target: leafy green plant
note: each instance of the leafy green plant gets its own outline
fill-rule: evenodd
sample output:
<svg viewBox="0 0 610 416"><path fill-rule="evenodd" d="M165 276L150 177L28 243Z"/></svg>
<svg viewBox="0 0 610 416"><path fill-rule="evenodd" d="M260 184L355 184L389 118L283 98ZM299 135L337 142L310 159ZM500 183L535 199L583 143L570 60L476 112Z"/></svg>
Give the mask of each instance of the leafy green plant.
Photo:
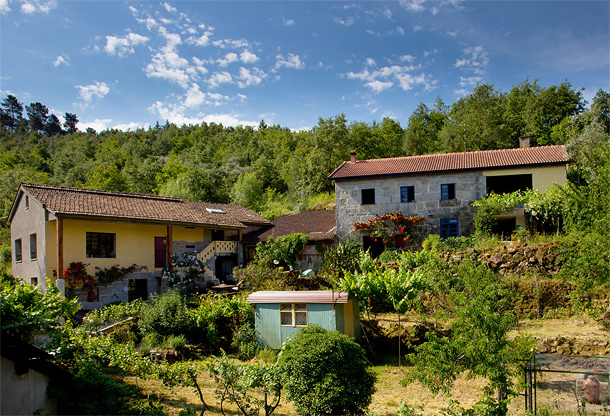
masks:
<svg viewBox="0 0 610 416"><path fill-rule="evenodd" d="M232 342L236 333L245 325L254 326L254 309L252 305L247 302L245 296L209 296L203 297L198 308L192 311L192 315L198 329L198 335L201 342L213 349L230 348Z"/></svg>
<svg viewBox="0 0 610 416"><path fill-rule="evenodd" d="M220 399L221 413L225 415L223 405L225 401L235 404L244 416L257 416L262 409L265 416L270 416L280 403L281 397L281 379L279 367L260 364L236 364L230 361L223 350L221 357L208 364L207 368L214 378L217 384L216 394Z"/></svg>
<svg viewBox="0 0 610 416"><path fill-rule="evenodd" d="M172 290L153 296L149 302L143 304L140 314L139 327L142 334L157 333L164 337L172 335L183 335L187 337L191 336L195 325L195 322L188 310L184 297L177 291Z"/></svg>
<svg viewBox="0 0 610 416"><path fill-rule="evenodd" d="M187 344L187 340L184 335L171 335L167 337L167 338L164 342L164 346L165 346L170 349L177 351L184 351L184 348L185 350Z"/></svg>
<svg viewBox="0 0 610 416"><path fill-rule="evenodd" d="M267 290L286 290L288 287L288 283L285 277L281 275L281 270L277 268L272 268L265 265L254 262L243 268L235 268L233 273L235 279L242 282L244 286L254 291Z"/></svg>
<svg viewBox="0 0 610 416"><path fill-rule="evenodd" d="M256 247L255 261L261 265L272 267L285 267L292 266L296 259L297 255L301 253L308 241L308 235L300 233L295 233L274 239L272 235L266 242L259 242Z"/></svg>
<svg viewBox="0 0 610 416"><path fill-rule="evenodd" d="M235 335L234 338L234 343L239 350L240 356L245 359L249 359L254 357L257 353L259 349L256 340L256 333L254 327L249 323L245 323Z"/></svg>
<svg viewBox="0 0 610 416"><path fill-rule="evenodd" d="M30 340L36 335L51 332L61 328L61 319L70 320L80 308L77 302L64 297L54 283L47 279L46 289L43 294L39 287L28 284L20 280L14 283L5 279L0 282L0 319L2 331L25 340Z"/></svg>
<svg viewBox="0 0 610 416"><path fill-rule="evenodd" d="M345 271L352 273L357 270L359 257L363 250L362 242L358 239L347 238L326 249L323 253L323 260L322 267L324 271L331 273L341 274Z"/></svg>
<svg viewBox="0 0 610 416"><path fill-rule="evenodd" d="M375 375L368 370L362 348L348 337L336 331L327 331L316 324L299 330L296 335L285 344L280 353L278 363L283 374L284 384L290 398L299 414L362 414L370 403L375 389Z"/></svg>

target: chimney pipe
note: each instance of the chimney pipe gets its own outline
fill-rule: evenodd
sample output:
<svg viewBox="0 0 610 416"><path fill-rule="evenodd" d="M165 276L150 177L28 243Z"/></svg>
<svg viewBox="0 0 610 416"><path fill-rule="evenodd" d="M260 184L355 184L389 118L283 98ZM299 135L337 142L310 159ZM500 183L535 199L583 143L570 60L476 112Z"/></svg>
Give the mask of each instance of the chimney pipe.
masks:
<svg viewBox="0 0 610 416"><path fill-rule="evenodd" d="M522 148L529 148L530 146L530 137L519 137L519 147Z"/></svg>
<svg viewBox="0 0 610 416"><path fill-rule="evenodd" d="M352 152L350 153L351 157L351 163L354 163L355 164L357 159L356 158L356 152Z"/></svg>

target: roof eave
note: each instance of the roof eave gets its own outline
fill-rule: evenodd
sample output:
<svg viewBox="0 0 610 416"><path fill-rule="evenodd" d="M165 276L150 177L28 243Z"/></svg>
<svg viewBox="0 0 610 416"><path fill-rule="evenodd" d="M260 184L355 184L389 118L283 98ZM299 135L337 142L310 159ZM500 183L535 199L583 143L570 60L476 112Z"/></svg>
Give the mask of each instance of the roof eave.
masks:
<svg viewBox="0 0 610 416"><path fill-rule="evenodd" d="M402 172L379 174L369 175L349 176L333 178L329 177L329 179L336 182L339 181L360 180L365 179L375 179L404 176L414 176L461 172L484 171L510 169L521 169L535 167L555 166L568 165L569 160L564 161L537 163L510 165L487 167L460 168L458 169L435 170L412 172Z"/></svg>

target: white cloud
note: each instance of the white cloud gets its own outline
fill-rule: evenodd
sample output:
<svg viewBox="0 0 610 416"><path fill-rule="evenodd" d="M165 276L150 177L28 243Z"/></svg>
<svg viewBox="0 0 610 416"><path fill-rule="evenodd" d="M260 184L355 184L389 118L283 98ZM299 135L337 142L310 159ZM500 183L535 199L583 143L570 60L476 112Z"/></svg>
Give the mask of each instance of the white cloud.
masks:
<svg viewBox="0 0 610 416"><path fill-rule="evenodd" d="M432 7L430 10L431 14L433 15L437 15L439 11L439 8L437 7Z"/></svg>
<svg viewBox="0 0 610 416"><path fill-rule="evenodd" d="M161 5L163 5L167 12L173 13L177 12L177 9L169 4L170 3L165 2Z"/></svg>
<svg viewBox="0 0 610 416"><path fill-rule="evenodd" d="M112 119L96 119L93 121L87 121L79 120L79 129L84 132L88 128L93 128L96 132L100 132L109 129L112 121Z"/></svg>
<svg viewBox="0 0 610 416"><path fill-rule="evenodd" d="M202 119L207 123L214 123L221 124L224 126L238 126L240 125L245 126L249 125L255 127L259 125L259 122L255 121L241 120L239 115L231 114L209 114Z"/></svg>
<svg viewBox="0 0 610 416"><path fill-rule="evenodd" d="M367 58L366 61L366 66L375 66L376 64L375 60L371 58Z"/></svg>
<svg viewBox="0 0 610 416"><path fill-rule="evenodd" d="M219 40L217 40L212 43L214 47L215 46L221 48L225 48L229 47L238 49L239 48L249 48L250 46L249 42L243 39L239 40L223 39Z"/></svg>
<svg viewBox="0 0 610 416"><path fill-rule="evenodd" d="M463 87L473 87L483 82L483 77L479 76L475 76L477 77L460 77L460 86Z"/></svg>
<svg viewBox="0 0 610 416"><path fill-rule="evenodd" d="M224 83L230 83L232 82L232 78L231 74L225 71L221 72L217 72L213 74L212 75L207 81L209 85L213 88L218 86Z"/></svg>
<svg viewBox="0 0 610 416"><path fill-rule="evenodd" d="M416 32L420 31L421 29L422 31L422 27L417 25L413 27L413 31Z"/></svg>
<svg viewBox="0 0 610 416"><path fill-rule="evenodd" d="M155 19L151 17L147 17L146 19L136 19L139 23L144 24L149 31L151 31L159 26L159 24Z"/></svg>
<svg viewBox="0 0 610 416"><path fill-rule="evenodd" d="M89 105L92 101L96 100L100 100L106 96L110 92L110 88L107 84L103 82L99 82L95 81L94 84L83 86L78 85L74 87L79 90L79 97L83 102L85 106Z"/></svg>
<svg viewBox="0 0 610 416"><path fill-rule="evenodd" d="M292 19L288 19L284 17L282 19L285 26L293 26L295 23L296 22Z"/></svg>
<svg viewBox="0 0 610 416"><path fill-rule="evenodd" d="M258 68L253 68L251 70L241 67L237 78L239 79L238 84L239 88L244 88L253 85L259 85L266 76L267 78L267 74Z"/></svg>
<svg viewBox="0 0 610 416"><path fill-rule="evenodd" d="M383 14L386 19L391 20L392 18L392 11L388 8L387 7L383 10Z"/></svg>
<svg viewBox="0 0 610 416"><path fill-rule="evenodd" d="M218 62L220 67L226 67L231 63L236 62L239 60L239 56L235 53L227 53L224 58L218 59L217 62Z"/></svg>
<svg viewBox="0 0 610 416"><path fill-rule="evenodd" d="M64 64L68 66L70 66L69 57L66 57L61 55L57 57L53 64L56 68L57 67L62 64Z"/></svg>
<svg viewBox="0 0 610 416"><path fill-rule="evenodd" d="M251 52L246 50L247 51L243 51L240 55L240 60L244 63L254 63L258 61L259 59L257 55Z"/></svg>
<svg viewBox="0 0 610 416"><path fill-rule="evenodd" d="M487 53L481 45L473 47L465 48L463 51L465 56L461 59L457 59L455 65L456 68L461 68L468 71L471 71L478 75L485 75L487 66L489 62L489 59Z"/></svg>
<svg viewBox="0 0 610 416"><path fill-rule="evenodd" d="M176 82L184 88L186 88L190 79L189 73L187 72L188 66L188 61L174 52L167 52L163 53L156 53L151 62L146 66L145 71L146 75L150 78L156 78L165 79L172 82Z"/></svg>
<svg viewBox="0 0 610 416"><path fill-rule="evenodd" d="M404 35L405 31L402 27L398 26L397 26L395 30L398 33L402 35Z"/></svg>
<svg viewBox="0 0 610 416"><path fill-rule="evenodd" d="M11 11L10 7L8 5L8 0L0 0L0 14L5 14Z"/></svg>
<svg viewBox="0 0 610 416"><path fill-rule="evenodd" d="M123 57L127 55L135 52L133 47L148 42L149 38L135 33L129 33L126 37L106 36L106 45L104 49L108 54L113 55L117 54L118 56Z"/></svg>
<svg viewBox="0 0 610 416"><path fill-rule="evenodd" d="M174 108L181 111L188 108L197 108L203 105L212 106L218 106L228 102L230 98L221 94L215 93L208 93L202 92L197 84L193 84L186 93L183 100L180 100L183 104Z"/></svg>
<svg viewBox="0 0 610 416"><path fill-rule="evenodd" d="M282 67L290 68L295 69L302 69L306 66L301 60L299 56L294 54L290 53L286 59L281 55L276 56L277 61L275 65L275 69L278 69Z"/></svg>
<svg viewBox="0 0 610 416"><path fill-rule="evenodd" d="M405 91L410 90L417 86L423 86L425 90L430 90L435 87L436 81L431 79L431 76L423 73L413 74L413 71L419 69L419 66L407 66L394 65L383 67L373 71L365 69L358 73L350 72L346 74L348 79L356 79L364 82L365 86L373 90L374 92L379 93L391 87L396 84Z"/></svg>
<svg viewBox="0 0 610 416"><path fill-rule="evenodd" d="M374 92L379 93L393 86L393 82L390 81L384 82L377 80L375 80L364 84L373 90Z"/></svg>
<svg viewBox="0 0 610 416"><path fill-rule="evenodd" d="M354 17L350 17L346 19L343 19L336 17L335 16L334 21L337 23L348 27L354 24L355 23L355 19Z"/></svg>
<svg viewBox="0 0 610 416"><path fill-rule="evenodd" d="M206 46L210 43L210 39L212 35L212 31L205 31L203 35L197 38L193 37L189 38L188 42L197 46Z"/></svg>
<svg viewBox="0 0 610 416"><path fill-rule="evenodd" d="M27 1L24 1L21 7L21 11L26 14L30 14L38 12L47 13L51 10L56 9L58 4L56 0L31 0Z"/></svg>
<svg viewBox="0 0 610 416"><path fill-rule="evenodd" d="M202 74L204 74L208 73L208 69L204 66L205 62L205 61L199 59L196 57L194 57L192 58L195 65L195 69Z"/></svg>
<svg viewBox="0 0 610 416"><path fill-rule="evenodd" d="M416 12L421 12L425 10L425 8L422 4L427 0L400 0L399 2L402 7L408 10Z"/></svg>
<svg viewBox="0 0 610 416"><path fill-rule="evenodd" d="M407 54L408 55L404 55L400 56L401 63L402 62L413 62L415 59L416 58L411 55Z"/></svg>

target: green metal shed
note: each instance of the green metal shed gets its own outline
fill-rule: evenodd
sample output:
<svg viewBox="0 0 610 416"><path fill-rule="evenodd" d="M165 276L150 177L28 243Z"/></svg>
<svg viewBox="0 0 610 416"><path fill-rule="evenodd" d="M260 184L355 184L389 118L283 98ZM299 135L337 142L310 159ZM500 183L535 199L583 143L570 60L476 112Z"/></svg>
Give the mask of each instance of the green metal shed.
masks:
<svg viewBox="0 0 610 416"><path fill-rule="evenodd" d="M349 297L347 293L336 291L259 291L248 296L247 301L255 306L255 327L257 343L260 347L265 348L279 349L290 336L297 332L299 328L314 324L319 325L328 330L336 330L356 339L360 339L359 306L358 301Z"/></svg>

